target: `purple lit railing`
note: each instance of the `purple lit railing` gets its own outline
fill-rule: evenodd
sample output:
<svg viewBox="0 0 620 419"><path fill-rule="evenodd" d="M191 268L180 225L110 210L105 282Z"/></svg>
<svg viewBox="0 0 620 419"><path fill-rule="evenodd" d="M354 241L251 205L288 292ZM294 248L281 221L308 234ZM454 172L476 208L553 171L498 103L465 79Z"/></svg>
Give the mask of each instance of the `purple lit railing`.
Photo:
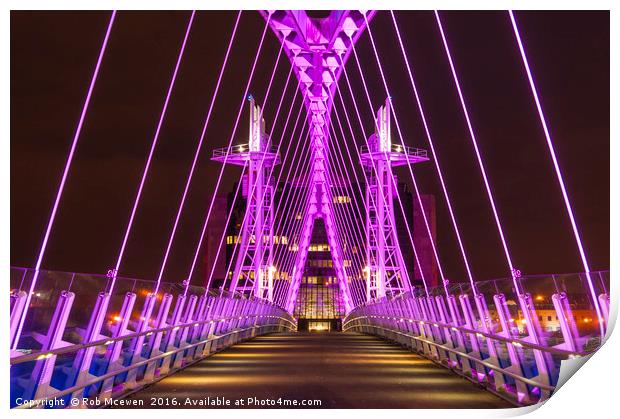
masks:
<svg viewBox="0 0 620 419"><path fill-rule="evenodd" d="M351 311L343 321L343 330L376 335L395 342L436 361L517 405L534 404L547 399L553 392L558 381L562 360L584 356L598 350L604 339L600 332L596 307L590 296L587 276L583 274L564 274L518 278L520 293L516 293L512 278L476 283L477 293L473 292L469 283L450 284L447 298L442 287L430 288L428 294L420 289L390 300L386 299L370 302ZM609 271L591 272L605 324L609 314ZM532 336L525 318L534 319L537 336ZM529 313L523 314L520 307L527 307Z"/></svg>
<svg viewBox="0 0 620 419"><path fill-rule="evenodd" d="M218 148L213 150L212 157L213 159L222 158L227 156L231 159L231 156L240 156L249 159L249 152L250 154L249 144L245 143L247 144L242 144L233 146L229 149L228 147L224 147ZM273 154L277 153L278 149L278 145L272 145L259 153L273 153Z"/></svg>
<svg viewBox="0 0 620 419"><path fill-rule="evenodd" d="M413 147L409 146L404 146L397 144L391 144L391 152L405 154L408 156L427 158L427 150ZM362 154L370 152L368 145L362 145L360 151ZM385 153L383 150L376 153Z"/></svg>
<svg viewBox="0 0 620 419"><path fill-rule="evenodd" d="M155 295L156 282L117 277L113 295L106 294L105 290L113 278L105 276L47 271L40 271L17 350L11 352L11 405L16 408L16 399L41 401L39 407L44 407L44 400L63 400L68 407L70 399L107 399L121 397L236 343L267 333L296 330L296 321L282 309L267 301L235 294L180 284L161 283ZM24 310L26 293L34 276L33 269L11 268L11 328ZM155 300L154 314L146 328L142 327L146 309ZM85 338L94 327L99 327L99 337L91 341ZM98 310L103 301L108 301L107 310Z"/></svg>

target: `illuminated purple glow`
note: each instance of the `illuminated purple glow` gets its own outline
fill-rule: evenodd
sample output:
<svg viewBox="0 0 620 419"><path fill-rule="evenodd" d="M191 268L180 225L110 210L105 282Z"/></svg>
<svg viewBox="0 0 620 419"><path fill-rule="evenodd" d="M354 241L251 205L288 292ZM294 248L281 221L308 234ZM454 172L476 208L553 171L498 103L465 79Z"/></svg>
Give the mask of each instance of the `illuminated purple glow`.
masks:
<svg viewBox="0 0 620 419"><path fill-rule="evenodd" d="M586 275L589 289L599 320L599 325L601 332L601 336L604 336L604 320L593 284L590 272L590 268L573 211L572 207L565 185L546 120L535 84L522 40L520 35L514 13L511 9L509 14L514 32L531 89L541 123L545 136L547 145L550 153L557 178L562 194L568 216L570 220L575 239Z"/></svg>
<svg viewBox="0 0 620 419"><path fill-rule="evenodd" d="M123 259L124 253L140 200L143 189L149 170L152 159L154 154L168 106L182 60L195 15L195 9L191 14L175 66L166 96L162 110L160 115L147 160L132 209L128 223L115 266L115 274L110 286L109 292L113 291L119 269ZM156 294L161 280L159 278L154 293Z"/></svg>
<svg viewBox="0 0 620 419"><path fill-rule="evenodd" d="M37 282L39 273L45 253L50 234L54 224L56 215L64 189L66 181L72 162L91 98L112 28L117 13L115 9L111 15L103 42L101 46L97 61L80 116L65 165L59 186L46 229L42 243L35 266L35 273L31 282L28 294L26 298L25 308L21 316L16 334L12 345L12 349L16 349L30 304L32 294Z"/></svg>
<svg viewBox="0 0 620 419"><path fill-rule="evenodd" d="M395 16L393 11L390 11L396 33L403 56L406 67L425 131L431 150L434 162L451 219L457 238L464 263L472 287L475 291L475 284L460 232L445 183L440 166L439 158L435 149L434 144L423 108L420 96L418 92L409 60L407 56Z"/></svg>
<svg viewBox="0 0 620 419"><path fill-rule="evenodd" d="M236 241L235 242L229 263L226 270L227 273L231 271L232 264L235 258L237 251L239 243L240 242ZM240 226L240 231L244 231L244 227L247 222L247 211ZM231 284L229 288L230 292L235 292L236 290L235 282L231 278ZM297 122L294 127L291 135L294 136L297 126ZM301 114L301 110L303 109L303 103L302 101L299 114ZM288 118L290 118L290 111L287 118L287 125L288 123ZM297 161L297 167L299 167L300 161ZM246 256L241 254L237 257L244 257ZM303 135L303 128L302 130L299 136ZM298 141L299 146L300 141Z"/></svg>
<svg viewBox="0 0 620 419"><path fill-rule="evenodd" d="M273 211L274 219L278 219L278 223L274 231L281 234L283 229L282 222L284 221L284 217L277 217L281 202L280 200ZM287 160L290 150L292 142L289 140L282 163L275 185L279 185L282 174L284 171L284 165ZM305 94L301 101L298 113L296 117L291 136L293 138L297 129L298 123L303 112L304 106ZM294 171L293 180L296 178L298 168L301 160L297 160L296 158L301 141L297 141L295 147L292 158L292 161L298 161ZM280 139L280 144L282 143L293 107L291 106L288 113L287 120ZM292 166L287 170L287 174L284 183L287 184L293 171ZM307 126L302 125L302 129L300 132L300 138L303 137L303 132ZM308 131L304 144L308 141L310 131ZM276 255L275 259L277 259L277 248L275 254ZM298 93L296 89L295 99ZM294 200L295 195L293 197Z"/></svg>
<svg viewBox="0 0 620 419"><path fill-rule="evenodd" d="M229 56L235 37L242 11L238 11L236 20L227 49L214 91L196 149L194 156L181 199L176 215L174 223L165 252L157 279L158 282L161 281L167 262L168 258L174 239L179 221L181 216L188 191L190 187L195 169L202 147L206 132L220 87L224 72L226 68ZM189 279L185 288L186 293L190 283Z"/></svg>
<svg viewBox="0 0 620 419"><path fill-rule="evenodd" d="M344 213L346 209L349 209L350 220L356 219L352 214L352 210L348 205L340 206L335 206L331 190L331 184L337 185L329 173L333 171L337 176L338 174L343 178L345 178L341 170L337 170L335 163L330 163L333 160L331 158L327 160L327 170L325 171L328 181L326 185L329 197L327 204L333 217L334 224L336 225L335 236L339 242L339 248L342 254L332 254L332 256L339 265L342 266L346 277L346 267L344 264L344 243L351 243L343 241L343 236L350 239L356 240L358 248L362 248L359 238L361 234L359 224L354 223L358 230L353 229L351 223L346 222L347 217ZM358 259L353 261L357 262L357 269L361 272L363 264L359 259L359 252ZM329 136L327 136L327 142L329 145ZM342 211L337 211L338 207ZM351 284L356 284L353 280ZM358 234L355 234L356 230Z"/></svg>
<svg viewBox="0 0 620 419"><path fill-rule="evenodd" d="M303 162L303 167L307 168L304 178L299 184L306 185L304 192L300 192L305 188L296 188L293 194L293 203L292 207L294 208L293 214L302 213L303 215L302 222L296 227L293 226L293 231L288 234L290 244L291 239L296 242L296 238L300 236L304 220L307 215L310 205L310 197L312 190L310 185L312 181L312 173L309 169L312 163L314 154L311 148L307 160ZM280 253L280 259L282 262L280 272L291 272L290 276L294 278L295 270L295 261L297 254L296 252L289 252L283 255L284 249ZM291 282L286 282L281 288L277 296L278 300L281 305L285 305L285 301ZM305 143L309 138L309 131L306 135Z"/></svg>
<svg viewBox="0 0 620 419"><path fill-rule="evenodd" d="M193 259L188 273L187 280L191 281L202 245L215 200L222 178L224 170L226 166L226 161L229 153L227 153L219 173L218 178L202 228L200 237L195 250ZM249 89L262 48L271 15L271 13L264 27L260 40L257 52L255 56L251 70L239 108L234 127L227 146L228 152L230 152L239 121L248 93Z"/></svg>
<svg viewBox="0 0 620 419"><path fill-rule="evenodd" d="M345 78L349 93L353 102L359 125L365 140L366 146L369 146L367 137L355 98L346 69L343 67ZM415 260L418 267L426 294L428 294L428 287L426 279L423 272L416 248L413 244L413 238L410 230L407 229L408 234L411 242ZM340 90L337 91L344 114L351 133L352 138L355 138L351 122L344 103ZM403 215L405 214L401 200L399 199L399 204ZM373 170L377 173L376 164L373 161ZM355 149L359 159L361 157L359 150ZM397 196L399 197L398 191L396 188Z"/></svg>
<svg viewBox="0 0 620 419"><path fill-rule="evenodd" d="M453 77L470 135L487 193L503 248L515 289L520 293L520 289L519 284L513 274L514 266L509 252L508 247L501 224L498 213L482 159L478 146L475 133L473 128L455 68L438 11L435 11L435 16L449 63Z"/></svg>
<svg viewBox="0 0 620 419"><path fill-rule="evenodd" d="M305 192L301 192L304 188L297 187L293 192L292 202L293 214L303 212L305 216L309 202L309 196L311 188L309 186L312 180L311 171L307 170L300 184L306 185ZM280 268L280 272L290 272L295 258L292 251L283 255L284 250L276 254L275 261L282 261ZM301 225L297 227L292 227L293 231L288 233L289 241L289 246L291 241L295 241L301 230ZM311 148L308 148L310 152L308 153L301 166L309 168L313 159L313 152ZM283 285L276 297L279 301L285 299L286 292ZM310 129L306 134L304 143L308 142L310 135ZM294 178L297 178L297 173L300 166L298 165L295 170ZM284 226L280 230L279 234L283 234ZM280 217L280 222L283 222L284 217ZM307 126L304 123L304 128ZM305 203L305 208L302 207Z"/></svg>
<svg viewBox="0 0 620 419"><path fill-rule="evenodd" d="M413 169L409 161L409 157L405 152L405 157L407 161L407 167L411 176L412 182L414 186L416 196L421 209L421 213L431 246L435 260L436 260L441 279L446 295L449 294L442 265L433 238L419 190L416 179L413 173ZM390 93L375 43L370 26L367 21L368 32L374 54L380 73L381 79L383 83L386 94L390 98ZM396 112L395 104L392 104L392 112L402 146L405 147L404 138L402 135Z"/></svg>
<svg viewBox="0 0 620 419"><path fill-rule="evenodd" d="M288 202L291 209L290 213L295 214L299 213L303 208L302 206L306 201L308 197L308 187L303 193L301 188L298 187L293 189L293 193ZM293 172L293 179L298 179L298 173L303 177L302 184L308 182L308 178L310 171L308 170L302 176L303 170L299 171L302 167L308 169L312 162L313 154L311 148L303 159L299 159L295 169L291 168L288 173ZM276 234L280 236L285 234L285 227L292 228L290 224L291 222L290 218L285 217L284 214L280 214L280 217L275 217L278 223L275 228ZM284 262L280 268L281 270L285 267L289 269L288 263L292 257L291 254L286 254L283 247L280 251L276 248L274 256L274 263L280 261ZM305 137L304 144L308 143L309 135L309 130ZM289 239L295 236L295 231L288 233ZM288 174L287 179L284 183L288 183ZM277 214L277 210L273 213ZM304 129L307 127L304 124ZM295 155L297 151L296 148Z"/></svg>
<svg viewBox="0 0 620 419"><path fill-rule="evenodd" d="M351 167L354 167L354 163L347 142L343 127L338 112L335 102L332 97L333 107L333 113L339 126L340 131L347 154ZM353 172L360 195L360 196L364 196L365 192L362 190L360 181L355 170ZM344 162L344 158L338 140L334 143L336 143L340 157ZM368 179L366 175L365 171L361 170L364 178L364 184L368 184ZM357 297L365 301L364 292L362 290L357 292L362 294ZM358 161L361 161L361 157L358 149L355 147L356 154L357 152ZM332 129L335 137L336 135L335 129L332 124ZM350 121L348 121L350 129L352 133L352 129L350 125ZM374 203L374 198L372 194L370 196ZM360 288L363 286L359 283L358 286ZM361 271L363 272L365 268L362 268ZM337 93L340 95L339 90ZM348 114L346 119L348 120ZM362 216L361 219L365 219ZM364 247L358 247L361 249ZM343 99L339 96L341 100Z"/></svg>
<svg viewBox="0 0 620 419"><path fill-rule="evenodd" d="M261 121L263 117L264 110L268 101L273 81L280 59L284 44L282 43L279 50L270 78L265 96L264 104L261 108L258 120ZM274 127L278 119L282 103L287 90L292 68L291 69L288 74L287 81L282 91L273 124L269 136L270 138ZM266 154L263 154L260 161L257 171L262 176L264 172L263 169L266 158ZM238 282L238 278L232 278L231 283L231 291L235 293ZM261 264L264 256L264 252L261 252L259 262L256 261L256 254L253 255L252 259L254 266L257 263ZM252 184L252 185L247 198L254 196L256 188L256 183ZM240 251L240 260L243 261L246 257L248 248L246 245L241 255ZM250 216L250 212L246 211L244 215L243 225L246 225L246 219ZM263 204L266 191L260 198L258 205L259 207ZM276 163L271 167L270 176ZM278 144L276 155L278 154L280 145ZM256 225L254 225L254 234L256 234ZM249 234L251 238L253 233L250 230ZM261 247L266 251L267 246ZM238 244L235 240L235 249ZM262 237L263 232L259 233Z"/></svg>
<svg viewBox="0 0 620 419"><path fill-rule="evenodd" d="M229 211L219 243L215 257L209 275L207 283L205 289L209 291L216 265L216 261L218 260L221 250L223 247L224 239L227 235L231 217L234 211ZM231 206L231 209L234 208L242 186L243 182L239 181L236 188ZM247 161L243 167L240 175L240 179L242 179L244 174L247 167ZM227 277L226 277L222 286L224 290ZM188 287L184 290L187 291Z"/></svg>
<svg viewBox="0 0 620 419"><path fill-rule="evenodd" d="M292 281L287 284L286 293L281 296L285 299L284 304L287 309L292 306L291 296L295 293L299 285L295 280L296 275L302 275L303 271L303 264L302 260L307 256L308 235L312 228L314 215L318 212L316 208L316 188L314 182L314 170L308 170L306 174L306 179L301 182L301 185L306 185L302 200L294 207L299 208L299 205L305 204L302 213L301 223L295 229L293 236L296 241L297 249L294 255L290 253L285 263L288 273L292 265ZM316 150L314 147L309 147L310 151L309 156L310 157L309 166L315 166ZM306 141L310 138L311 126L308 124L309 132ZM300 213L297 208L295 214ZM298 191L303 188L297 188Z"/></svg>
<svg viewBox="0 0 620 419"><path fill-rule="evenodd" d="M296 98L297 91L296 89L291 105L283 131L283 135L288 125L290 115L293 107L292 106ZM215 266L215 262L210 272L206 288L209 289L212 279L214 272ZM234 208L238 193L242 182L239 182L237 188L237 192L235 193L235 197L231 206L231 208ZM222 233L220 241L220 247L222 246L224 238L227 234L227 227L225 227ZM291 72L290 70L283 90L285 93L290 80ZM221 250L218 246L218 248L214 261L217 261ZM276 116L278 114L284 97L284 95L282 95ZM229 212L228 218L225 225L228 226L232 211ZM227 277L226 277L222 286L224 290L227 278ZM243 178L243 172L240 177ZM246 167L244 164L243 171ZM235 241L235 247L237 244ZM290 141L289 144L290 147ZM278 147L279 150L279 144Z"/></svg>
<svg viewBox="0 0 620 419"><path fill-rule="evenodd" d="M349 229L348 237L353 238L358 249L364 249L363 245L365 236L361 229L359 223L353 223L355 229L345 220L355 220L352 207L354 206L357 211L357 218L362 221L365 217L363 213L360 209L360 204L358 200L354 200L354 205L335 206L332 198L331 203L332 210L337 214L336 209L340 207L339 221L341 230ZM345 162L334 126L330 123L331 132L328 132L328 139L327 144L333 144L332 148L334 152L338 152L340 158L328 159L328 165L332 160L332 167L334 174L337 170L342 179L351 179L351 173L352 170L360 195L364 197L358 177L351 160L352 169L351 172L345 163ZM363 255L359 251L357 254L352 253L351 260L355 262L358 272L362 272L366 263L361 259ZM352 280L350 284L355 288L352 288L356 291L358 300L356 306L364 302L363 294L359 281ZM332 108L332 113L337 116L334 106ZM346 145L346 140L343 133L343 141ZM330 134L334 141L329 141ZM331 99L333 105L333 96ZM348 211L348 214L342 214ZM343 250L343 257L345 256ZM365 172L364 176L366 180ZM337 117L339 123L339 118Z"/></svg>
<svg viewBox="0 0 620 419"><path fill-rule="evenodd" d="M394 190L402 212L406 228L414 253L415 259L419 269L421 277L426 293L428 293L428 285L421 266L413 239L407 216L404 211L404 208L397 186ZM343 66L343 70L349 91L358 117L358 121L362 130L367 146L369 145L368 142L366 133L365 133L356 100L345 68ZM356 59L357 66L360 74L370 109L371 113L375 111L372 108L372 104L362 71L354 47L353 52ZM376 174L376 167L372 166ZM348 117L346 111L344 115ZM393 177L391 182L394 182ZM345 109L343 104L343 109Z"/></svg>

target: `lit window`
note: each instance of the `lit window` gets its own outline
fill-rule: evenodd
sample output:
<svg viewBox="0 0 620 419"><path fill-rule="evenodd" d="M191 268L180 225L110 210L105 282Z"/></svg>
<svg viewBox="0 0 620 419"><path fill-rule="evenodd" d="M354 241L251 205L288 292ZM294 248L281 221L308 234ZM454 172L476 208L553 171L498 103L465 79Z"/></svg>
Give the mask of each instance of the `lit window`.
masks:
<svg viewBox="0 0 620 419"><path fill-rule="evenodd" d="M226 239L226 244L229 245L235 244L239 243L240 239L240 237L238 236L227 236Z"/></svg>

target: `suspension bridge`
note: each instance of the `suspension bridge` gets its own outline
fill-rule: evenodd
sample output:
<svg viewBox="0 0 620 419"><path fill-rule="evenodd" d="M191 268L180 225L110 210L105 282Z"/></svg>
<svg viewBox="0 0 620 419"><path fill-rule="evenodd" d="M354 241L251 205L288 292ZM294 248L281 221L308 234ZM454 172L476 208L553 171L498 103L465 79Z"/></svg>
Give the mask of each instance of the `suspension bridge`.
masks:
<svg viewBox="0 0 620 419"><path fill-rule="evenodd" d="M188 42L195 25L196 11L189 12L151 143L135 191L116 259L107 273L89 274L45 270L46 252L80 142L92 97L119 11L110 13L83 105L33 267L11 267L10 326L11 403L13 408L130 407L155 399L157 407L232 407L225 402L244 395L254 400L242 407L413 407L496 408L536 404L552 396L563 360L585 356L601 346L610 314L609 272L591 269L554 145L519 28L518 13L506 12L527 83L564 208L556 217L567 217L583 270L580 274L522 275L514 263L492 185L451 48L450 35L438 10L432 13L458 103L505 262L506 279L478 280L470 259L445 175L450 168L443 165L419 90L406 38L402 36L398 12L348 11L313 12L274 10L236 13L204 122L172 220L162 220L166 244L156 278L136 279L123 276L123 262ZM247 79L237 79L244 87L228 140L205 141L216 101L231 57L242 14L259 13L265 21ZM165 276L192 183L205 181L194 176L203 155L221 165L198 227L200 233L186 277L178 281ZM434 215L415 175L419 166L428 166L436 175L448 217L459 252L466 277L448 280L435 236ZM413 96L417 109L397 108L385 69L387 65L375 43L377 31L392 31L400 63L408 84L397 89ZM263 99L252 96L251 88L266 37L276 37L279 48ZM226 203L224 217L217 219L217 198L224 176L238 179ZM360 56L358 39L368 37L378 78L370 78ZM406 118L420 118L425 138L414 141L427 148L416 148L404 128ZM278 65L288 68L282 93L272 89ZM207 241L211 242L204 282L197 274ZM367 85L376 81L384 99L373 102ZM389 15L390 27L372 26L377 12ZM273 121L265 120L265 107L274 106ZM360 79L363 89L353 89L351 78ZM290 103L284 101L289 88L295 92ZM264 401L285 398L285 405ZM273 128L277 122L283 126L279 136ZM209 225L220 224L217 237Z"/></svg>

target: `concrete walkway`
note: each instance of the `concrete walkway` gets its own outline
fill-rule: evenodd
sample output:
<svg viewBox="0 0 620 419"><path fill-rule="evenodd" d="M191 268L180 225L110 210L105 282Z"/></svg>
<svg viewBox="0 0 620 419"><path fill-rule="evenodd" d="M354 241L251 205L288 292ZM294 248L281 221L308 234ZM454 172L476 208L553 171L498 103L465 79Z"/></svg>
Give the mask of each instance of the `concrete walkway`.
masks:
<svg viewBox="0 0 620 419"><path fill-rule="evenodd" d="M244 408L289 408L312 402L312 407L335 408L508 408L510 404L440 366L406 350L374 337L350 333L296 333L264 336L235 346L204 360L129 396L125 402L143 400L143 407L199 408L212 407Z"/></svg>

